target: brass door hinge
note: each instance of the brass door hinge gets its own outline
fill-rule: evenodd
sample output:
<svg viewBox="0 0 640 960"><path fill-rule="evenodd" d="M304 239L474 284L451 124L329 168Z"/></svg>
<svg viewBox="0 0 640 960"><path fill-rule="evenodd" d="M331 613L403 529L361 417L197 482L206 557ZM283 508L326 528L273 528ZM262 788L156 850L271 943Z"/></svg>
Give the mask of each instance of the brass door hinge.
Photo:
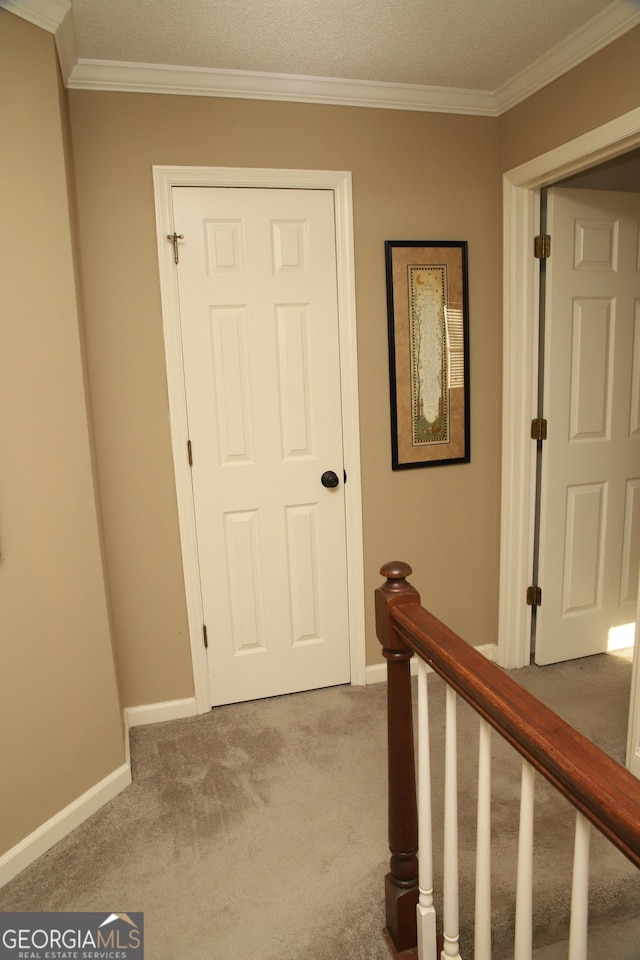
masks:
<svg viewBox="0 0 640 960"><path fill-rule="evenodd" d="M203 634L204 645L208 650L208 644L207 629L206 625L203 624Z"/></svg>
<svg viewBox="0 0 640 960"><path fill-rule="evenodd" d="M547 439L547 420L543 418L534 418L531 423L531 439L538 441L542 441Z"/></svg>
<svg viewBox="0 0 640 960"><path fill-rule="evenodd" d="M526 597L527 605L537 607L541 606L541 588L535 584L528 587Z"/></svg>
<svg viewBox="0 0 640 960"><path fill-rule="evenodd" d="M187 443L188 460L189 466L193 466L192 446L191 442L189 439Z"/></svg>
<svg viewBox="0 0 640 960"><path fill-rule="evenodd" d="M550 235L539 235L534 238L534 255L536 259L546 259L550 256L551 248L551 239Z"/></svg>

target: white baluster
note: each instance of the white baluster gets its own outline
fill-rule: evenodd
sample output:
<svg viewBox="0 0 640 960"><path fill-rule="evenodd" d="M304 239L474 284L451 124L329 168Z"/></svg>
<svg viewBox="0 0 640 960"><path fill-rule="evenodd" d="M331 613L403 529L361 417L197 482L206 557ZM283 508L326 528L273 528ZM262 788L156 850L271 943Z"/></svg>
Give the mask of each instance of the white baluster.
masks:
<svg viewBox="0 0 640 960"><path fill-rule="evenodd" d="M587 960L588 923L589 858L590 836L590 824L579 811L576 816L576 826L574 850L570 929L568 960Z"/></svg>
<svg viewBox="0 0 640 960"><path fill-rule="evenodd" d="M432 813L431 802L430 737L429 728L427 674L427 665L418 657L418 823L419 845L418 859L419 871L419 901L417 908L418 960L436 960L437 951L436 930L436 915L433 900Z"/></svg>
<svg viewBox="0 0 640 960"><path fill-rule="evenodd" d="M458 861L457 775L456 693L453 689L447 685L446 696L445 776L444 848L443 909L443 931L444 945L441 955L441 960L460 960L459 947Z"/></svg>
<svg viewBox="0 0 640 960"><path fill-rule="evenodd" d="M514 960L531 960L532 952L532 909L533 887L533 820L534 798L534 769L523 759L522 770L520 814L516 897L515 938Z"/></svg>
<svg viewBox="0 0 640 960"><path fill-rule="evenodd" d="M491 960L491 824L490 820L491 806L491 728L485 720L480 718L479 738L478 794L476 858L475 912L474 960Z"/></svg>

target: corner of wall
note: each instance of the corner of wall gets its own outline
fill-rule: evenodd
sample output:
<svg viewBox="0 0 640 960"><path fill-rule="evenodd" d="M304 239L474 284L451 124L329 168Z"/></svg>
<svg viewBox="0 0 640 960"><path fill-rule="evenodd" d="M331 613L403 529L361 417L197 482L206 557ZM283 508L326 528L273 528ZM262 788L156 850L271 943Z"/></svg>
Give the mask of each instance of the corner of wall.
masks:
<svg viewBox="0 0 640 960"><path fill-rule="evenodd" d="M131 782L131 771L128 744L126 750L127 758L126 762L55 815L0 857L0 887L4 886L38 858L126 788Z"/></svg>

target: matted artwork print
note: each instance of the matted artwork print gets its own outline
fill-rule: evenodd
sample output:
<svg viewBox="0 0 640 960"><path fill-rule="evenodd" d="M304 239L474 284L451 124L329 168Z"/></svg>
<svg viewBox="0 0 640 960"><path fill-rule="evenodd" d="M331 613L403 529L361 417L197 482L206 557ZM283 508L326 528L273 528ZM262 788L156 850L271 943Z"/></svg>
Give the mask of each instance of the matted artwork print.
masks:
<svg viewBox="0 0 640 960"><path fill-rule="evenodd" d="M392 466L394 470L416 467L469 462L468 290L466 241L385 241L388 317L392 449Z"/></svg>

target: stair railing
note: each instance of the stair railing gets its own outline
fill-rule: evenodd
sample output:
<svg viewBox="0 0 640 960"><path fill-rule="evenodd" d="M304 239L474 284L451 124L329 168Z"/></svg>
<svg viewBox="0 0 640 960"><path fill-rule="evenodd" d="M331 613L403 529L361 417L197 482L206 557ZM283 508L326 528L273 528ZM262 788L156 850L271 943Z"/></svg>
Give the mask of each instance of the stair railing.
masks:
<svg viewBox="0 0 640 960"><path fill-rule="evenodd" d="M523 756L516 900L514 959L530 960L532 947L533 780L536 770L577 809L569 948L569 960L586 960L589 834L591 823L634 864L640 868L640 782L627 771L422 607L419 594L406 579L413 572L407 564L395 561L380 569L387 581L376 590L376 630L387 662L388 696L389 831L390 869L385 878L386 928L393 954L435 960L440 949L441 960L459 960L457 849L457 806L455 716L457 695L461 696L480 716L477 864L475 918L475 960L491 960L491 909L489 884L478 881L490 874L490 738L492 728ZM437 935L433 891L431 804L427 696L427 668L437 672L447 685L446 710L444 859L442 936ZM419 811L416 792L410 660L414 653L418 656ZM420 856L418 864L418 823L420 830Z"/></svg>

